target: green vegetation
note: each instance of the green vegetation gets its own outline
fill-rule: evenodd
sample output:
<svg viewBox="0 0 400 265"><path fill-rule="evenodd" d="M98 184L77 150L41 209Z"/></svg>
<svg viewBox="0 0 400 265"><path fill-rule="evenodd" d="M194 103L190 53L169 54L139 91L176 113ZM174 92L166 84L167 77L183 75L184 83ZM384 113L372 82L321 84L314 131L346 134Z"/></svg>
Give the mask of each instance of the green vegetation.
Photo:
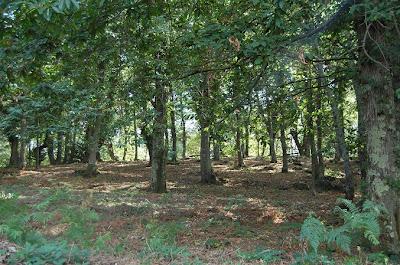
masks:
<svg viewBox="0 0 400 265"><path fill-rule="evenodd" d="M144 263L176 263L285 262L293 260L293 253L303 250L297 258L298 264L367 263L391 263L400 252L400 0L195 0L0 0L0 168L0 258L14 263L45 264L95 263L104 255L111 259L120 258L126 263L135 263L139 255ZM344 195L336 212L341 218L335 223L330 212L336 198ZM2 250L9 244L16 244L18 251L10 255ZM303 220L300 237L304 245L292 234ZM283 248L282 244L288 244L284 252L269 250ZM242 253L236 249L255 250Z"/></svg>

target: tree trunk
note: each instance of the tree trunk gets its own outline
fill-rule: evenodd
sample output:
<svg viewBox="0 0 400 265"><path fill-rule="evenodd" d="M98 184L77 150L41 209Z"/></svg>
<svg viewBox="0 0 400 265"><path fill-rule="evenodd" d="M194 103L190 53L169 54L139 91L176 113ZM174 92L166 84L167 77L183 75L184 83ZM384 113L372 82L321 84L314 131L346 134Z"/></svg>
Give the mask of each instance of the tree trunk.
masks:
<svg viewBox="0 0 400 265"><path fill-rule="evenodd" d="M50 132L47 132L46 135L45 140L47 147L47 151L50 164L50 165L54 165L56 162L54 154L54 141L52 136Z"/></svg>
<svg viewBox="0 0 400 265"><path fill-rule="evenodd" d="M307 124L307 134L306 132L308 142L310 147L311 155L312 177L312 184L313 192L315 192L316 185L318 184L320 180L319 169L318 160L318 156L316 147L315 143L314 124L313 117L314 113L313 96L313 92L311 88L311 82L310 84L309 83L310 87L307 91L308 91L307 96L307 114L306 118Z"/></svg>
<svg viewBox="0 0 400 265"><path fill-rule="evenodd" d="M262 148L261 157L264 157L265 156L266 142L267 141L262 141Z"/></svg>
<svg viewBox="0 0 400 265"><path fill-rule="evenodd" d="M40 146L40 135L37 135L36 137L36 141L35 158L35 170L39 170L40 168L40 161L41 163L40 154L41 151Z"/></svg>
<svg viewBox="0 0 400 265"><path fill-rule="evenodd" d="M300 157L301 156L304 156L304 152L303 147L300 142L298 135L298 133L296 129L292 129L291 128L290 133L294 141L299 152Z"/></svg>
<svg viewBox="0 0 400 265"><path fill-rule="evenodd" d="M133 121L134 129L134 160L137 161L138 161L138 152L139 144L138 140L137 125L137 121L136 114L134 114L134 123Z"/></svg>
<svg viewBox="0 0 400 265"><path fill-rule="evenodd" d="M269 134L269 138L270 156L271 160L269 161L272 163L277 163L277 159L275 147L275 129L274 131L275 122L276 118L272 115L270 115L269 120L269 128L268 130Z"/></svg>
<svg viewBox="0 0 400 265"><path fill-rule="evenodd" d="M70 159L71 151L70 146L71 148L71 145L70 140L71 142L70 135L71 135L70 133L66 133L65 137L64 152L63 164L67 164Z"/></svg>
<svg viewBox="0 0 400 265"><path fill-rule="evenodd" d="M215 161L219 161L220 159L220 147L221 149L219 142L216 140L214 140L213 143L213 160Z"/></svg>
<svg viewBox="0 0 400 265"><path fill-rule="evenodd" d="M244 157L249 157L250 140L250 128L248 120L245 127L245 136L244 153Z"/></svg>
<svg viewBox="0 0 400 265"><path fill-rule="evenodd" d="M395 89L392 82L386 61L388 54L384 57L380 47L385 47L385 35L392 36L398 43L398 38L388 32L390 29L389 25L385 26L385 22L380 23L380 21L372 23L368 29L362 16L363 12L360 12L359 16L360 20L355 22L357 35L359 40L359 47L364 47L359 52L359 70L358 77L360 82L359 91L362 104L366 107L358 111L364 111L363 115L366 131L366 147L368 159L367 180L369 187L368 191L371 198L376 202L383 203L386 208L390 223L386 232L391 237L390 251L396 254L400 254L400 200L396 186L400 180L400 176L398 163L400 162L396 153L396 149L399 141L397 132L400 128L397 127L399 121L397 119L398 103L395 97ZM368 31L368 37L365 38L366 31ZM369 52L367 57L365 51ZM373 57L375 61L369 60Z"/></svg>
<svg viewBox="0 0 400 265"><path fill-rule="evenodd" d="M244 166L243 157L243 155L241 143L241 128L240 123L241 125L240 119L240 115L238 111L236 114L236 136L235 147L237 155L236 166L238 168L240 168Z"/></svg>
<svg viewBox="0 0 400 265"><path fill-rule="evenodd" d="M345 141L345 135L343 126L343 117L339 109L338 96L332 89L333 88L328 88L329 96L331 100L331 106L334 124L335 130L336 142L338 143L340 155L342 158L344 163L345 181L346 179L345 189L345 193L346 199L353 200L354 196L354 181L350 165L348 150Z"/></svg>
<svg viewBox="0 0 400 265"><path fill-rule="evenodd" d="M283 124L280 124L280 137L282 152L282 167L281 171L284 173L288 172L288 160L287 145L286 140L285 129Z"/></svg>
<svg viewBox="0 0 400 265"><path fill-rule="evenodd" d="M99 116L97 116L92 124L90 124L87 130L88 142L87 144L88 148L88 162L85 173L85 176L90 177L96 176L98 174L97 165L97 155L99 147L99 134L101 121Z"/></svg>
<svg viewBox="0 0 400 265"><path fill-rule="evenodd" d="M72 141L70 153L68 160L69 163L73 163L75 161L76 153L76 132L73 128L72 133Z"/></svg>
<svg viewBox="0 0 400 265"><path fill-rule="evenodd" d="M151 185L152 191L158 193L162 193L166 192L166 161L167 151L165 143L166 129L167 125L166 116L166 108L167 98L166 87L158 77L155 81L156 85L155 99L153 104L156 112L153 127L153 132L152 136L153 140L152 148L152 160L151 164L152 168L151 173ZM160 65L161 53L157 52L156 58L158 65L156 68L156 76L160 76L162 70Z"/></svg>
<svg viewBox="0 0 400 265"><path fill-rule="evenodd" d="M175 163L177 162L177 139L176 128L176 124L175 105L173 105L170 113L171 131L172 149L172 153L171 160L174 164ZM171 99L173 102L174 104L175 99L173 94Z"/></svg>
<svg viewBox="0 0 400 265"><path fill-rule="evenodd" d="M319 77L318 81L318 85L319 87L316 94L316 103L317 113L316 122L317 142L317 146L318 168L319 179L320 179L324 178L325 172L324 160L322 148L323 141L322 114L322 100L323 92L322 88L324 84L323 83L323 79ZM323 68L322 64L318 64L318 76L321 77L323 76Z"/></svg>
<svg viewBox="0 0 400 265"><path fill-rule="evenodd" d="M127 152L128 144L128 140L129 136L128 134L128 130L129 129L125 128L124 133L124 143L123 156L122 160L125 161L126 161ZM134 117L134 127L136 127L136 122Z"/></svg>
<svg viewBox="0 0 400 265"><path fill-rule="evenodd" d="M8 139L10 146L10 152L9 167L13 168L17 168L19 165L19 150L18 152L19 141L18 137L14 136L9 136Z"/></svg>
<svg viewBox="0 0 400 265"><path fill-rule="evenodd" d="M19 159L19 168L23 170L26 166L26 141L27 143L26 135L27 123L26 118L22 118L21 123L21 138L20 142Z"/></svg>
<svg viewBox="0 0 400 265"><path fill-rule="evenodd" d="M201 138L200 161L201 181L202 183L206 183L211 184L216 182L215 176L213 173L210 156L210 136L208 123L207 123L203 121L200 126L201 126Z"/></svg>
<svg viewBox="0 0 400 265"><path fill-rule="evenodd" d="M56 160L56 164L61 164L62 160L62 155L63 139L63 133L59 132L57 134L57 149Z"/></svg>
<svg viewBox="0 0 400 265"><path fill-rule="evenodd" d="M117 156L115 155L113 146L112 141L113 140L111 140L107 142L106 145L108 153L112 161L117 161L119 160Z"/></svg>

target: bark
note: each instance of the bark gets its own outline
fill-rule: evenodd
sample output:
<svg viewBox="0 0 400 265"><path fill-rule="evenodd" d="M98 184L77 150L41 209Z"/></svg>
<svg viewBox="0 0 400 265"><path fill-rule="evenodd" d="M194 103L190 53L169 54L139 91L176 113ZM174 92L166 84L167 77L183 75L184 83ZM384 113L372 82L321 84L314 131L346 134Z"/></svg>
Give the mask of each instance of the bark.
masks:
<svg viewBox="0 0 400 265"><path fill-rule="evenodd" d="M155 82L156 84L156 91L155 98L153 103L156 113L154 122L153 127L153 132L152 136L153 140L152 148L151 175L151 188L153 192L160 193L166 192L166 161L167 151L165 143L166 129L167 125L166 114L166 108L167 98L166 87L158 77ZM161 67L160 65L161 53L157 53L156 58L158 62L158 66L156 68L156 76L161 75Z"/></svg>
<svg viewBox="0 0 400 265"><path fill-rule="evenodd" d="M172 149L171 161L174 163L178 162L177 161L177 139L176 128L176 124L175 105L173 105L170 113L171 131ZM172 99L171 97L172 102L174 102L174 95L172 95Z"/></svg>
<svg viewBox="0 0 400 265"><path fill-rule="evenodd" d="M135 115L134 122L134 160L137 161L138 159L138 152L139 144L138 140L137 125L136 117Z"/></svg>
<svg viewBox="0 0 400 265"><path fill-rule="evenodd" d="M148 130L149 130L147 126L148 125L144 125L141 129L141 133L143 138L145 141L146 146L149 154L149 158L150 164L151 166L152 159L153 153L152 155L153 145L153 137Z"/></svg>
<svg viewBox="0 0 400 265"><path fill-rule="evenodd" d="M244 166L243 157L242 147L241 144L241 128L240 123L241 125L240 118L240 114L238 113L236 113L236 137L235 146L237 157L236 163L236 167L240 168Z"/></svg>
<svg viewBox="0 0 400 265"><path fill-rule="evenodd" d="M275 130L274 130L276 118L275 119L274 115L270 115L268 123L269 129L268 127L269 137L270 156L270 162L273 163L277 163L277 159L275 145Z"/></svg>
<svg viewBox="0 0 400 265"><path fill-rule="evenodd" d="M304 156L303 146L301 145L298 135L298 133L296 129L292 129L291 128L290 133L294 141L299 152L300 157L301 156Z"/></svg>
<svg viewBox="0 0 400 265"><path fill-rule="evenodd" d="M70 141L71 141L70 137L70 133L66 133L65 137L64 152L63 164L67 164L70 159L71 153L71 145Z"/></svg>
<svg viewBox="0 0 400 265"><path fill-rule="evenodd" d="M117 156L115 154L112 142L112 140L111 140L107 142L106 145L108 153L112 161L117 161L119 160Z"/></svg>
<svg viewBox="0 0 400 265"><path fill-rule="evenodd" d="M244 157L249 157L250 140L250 128L248 120L246 123L245 129L245 133L244 138L245 138L244 143L245 141L244 146Z"/></svg>
<svg viewBox="0 0 400 265"><path fill-rule="evenodd" d="M62 160L62 156L63 140L63 133L59 132L57 134L57 147L56 160L56 164L61 164Z"/></svg>
<svg viewBox="0 0 400 265"><path fill-rule="evenodd" d="M281 124L280 127L280 137L282 152L282 167L281 171L284 173L288 172L288 160L287 145L286 141L285 128L283 124Z"/></svg>
<svg viewBox="0 0 400 265"><path fill-rule="evenodd" d="M319 179L325 178L324 177L325 169L323 153L322 148L323 141L322 120L322 100L321 98L323 94L323 91L319 90L322 88L319 88L319 89L316 94L316 104L317 112L316 123L317 141L317 145L318 167ZM321 64L319 64L318 67L318 73L319 77L323 76L323 69ZM323 80L324 79L320 78L318 80L318 86L323 88Z"/></svg>
<svg viewBox="0 0 400 265"><path fill-rule="evenodd" d="M21 123L21 136L19 154L19 168L23 170L26 166L26 144L27 140L26 139L26 135L27 123L26 118L22 118Z"/></svg>
<svg viewBox="0 0 400 265"><path fill-rule="evenodd" d="M213 160L218 161L220 160L220 150L221 148L219 143L218 140L214 140L213 145Z"/></svg>
<svg viewBox="0 0 400 265"><path fill-rule="evenodd" d="M216 183L216 178L213 172L211 160L210 155L210 117L210 112L209 108L211 107L210 94L212 78L212 74L208 73L203 75L203 82L201 86L200 109L198 113L200 124L201 135L200 160L201 182L211 184Z"/></svg>
<svg viewBox="0 0 400 265"><path fill-rule="evenodd" d="M50 164L52 165L56 164L56 162L54 154L54 141L52 136L50 132L47 132L46 135L45 140L47 147L47 151Z"/></svg>
<svg viewBox="0 0 400 265"><path fill-rule="evenodd" d="M125 161L126 161L127 152L128 144L128 137L129 137L127 128L125 128L124 133L124 143L123 156L122 160ZM134 118L134 124L136 123ZM134 127L136 127L135 125Z"/></svg>
<svg viewBox="0 0 400 265"><path fill-rule="evenodd" d="M40 156L41 151L40 146L40 135L38 135L36 136L36 140L35 157L35 169L38 170L39 170L40 166L41 159Z"/></svg>
<svg viewBox="0 0 400 265"><path fill-rule="evenodd" d="M307 114L306 118L307 126L307 136L310 148L311 154L312 177L312 186L314 193L315 191L316 185L319 183L320 179L319 173L318 156L315 142L314 125L313 115L315 110L313 102L313 98L314 98L312 89L308 89L307 96Z"/></svg>
<svg viewBox="0 0 400 265"><path fill-rule="evenodd" d="M357 79L358 80L354 80L356 94L356 98L358 113L358 143L357 147L358 157L358 163L360 170L361 179L364 183L365 182L367 178L367 170L368 164L366 145L366 130L365 121L363 115L364 112L365 114L365 106L363 105L363 101L362 97L363 97L360 86L359 80ZM364 195L366 191L364 190ZM360 67L359 65L358 68Z"/></svg>
<svg viewBox="0 0 400 265"><path fill-rule="evenodd" d="M181 96L180 101L180 111L181 123L182 137L181 141L182 143L182 159L186 159L186 145L187 140L186 125L185 117L184 112L183 101Z"/></svg>
<svg viewBox="0 0 400 265"><path fill-rule="evenodd" d="M19 141L18 137L14 136L9 136L8 139L10 146L10 155L9 164L8 166L12 168L17 168L19 165L19 151L18 147L19 145Z"/></svg>
<svg viewBox="0 0 400 265"><path fill-rule="evenodd" d="M343 117L341 114L338 101L339 101L338 96L331 88L327 88L330 97L331 107L334 124L335 130L336 141L338 144L340 155L342 157L343 161L345 177L345 193L346 199L353 200L354 196L354 181L350 165L349 155L348 154L348 150L345 141L345 136L343 124Z"/></svg>
<svg viewBox="0 0 400 265"><path fill-rule="evenodd" d="M262 148L261 157L264 157L265 155L266 145L266 141L262 141Z"/></svg>
<svg viewBox="0 0 400 265"><path fill-rule="evenodd" d="M201 137L200 162L201 178L201 182L211 184L216 182L215 176L213 173L211 161L210 156L210 135L207 121L203 121L201 125Z"/></svg>
<svg viewBox="0 0 400 265"><path fill-rule="evenodd" d="M76 134L75 130L73 130L72 135L72 140L71 149L68 162L71 163L73 163L75 161L76 153Z"/></svg>
<svg viewBox="0 0 400 265"><path fill-rule="evenodd" d="M374 201L384 204L387 212L389 223L387 234L391 237L390 251L396 254L400 254L400 198L394 184L399 183L400 177L398 164L399 160L396 154L396 149L399 141L397 132L400 128L397 127L398 123L398 103L395 97L395 91L386 62L388 55L383 58L381 50L376 47L385 47L385 35L390 36L389 31L390 27L383 22L375 22L367 29L362 16L360 12L359 17L361 19L355 21L356 29L360 47L364 47L359 52L359 71L358 76L360 85L358 89L361 96L361 102L365 107L363 115L366 131L366 147L368 159L367 180L369 185L368 194ZM395 38L396 34L391 36ZM374 57L374 61L370 59Z"/></svg>
<svg viewBox="0 0 400 265"><path fill-rule="evenodd" d="M100 119L101 119L98 115L93 122L94 123L90 124L87 130L88 141L87 146L88 160L86 169L85 174L85 176L90 177L96 176L98 174L97 165L97 155L99 147L99 135L101 122Z"/></svg>

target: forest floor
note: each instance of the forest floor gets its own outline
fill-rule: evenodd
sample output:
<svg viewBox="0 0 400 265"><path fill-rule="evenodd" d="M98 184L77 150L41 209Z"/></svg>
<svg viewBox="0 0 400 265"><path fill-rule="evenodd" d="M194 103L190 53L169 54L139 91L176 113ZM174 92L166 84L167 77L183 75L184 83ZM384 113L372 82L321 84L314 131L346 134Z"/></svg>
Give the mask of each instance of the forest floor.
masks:
<svg viewBox="0 0 400 265"><path fill-rule="evenodd" d="M4 170L0 179L0 191L18 193L21 204L49 206L51 199L45 199L58 190L67 190L69 195L55 205L52 211L56 213L43 222L34 223L29 225L49 238L61 238L70 225L62 216L65 212L58 209L69 205L94 211L99 215L97 219L88 219L82 223L95 229L89 237L100 237L95 243L100 250L91 254L91 264L261 264L260 253L268 253L264 250L278 250L272 253L276 259L272 264L290 264L294 261L293 254L301 251L304 247L299 238L301 224L311 211L328 224L335 224L337 220L332 211L341 193L334 191L319 192L314 196L307 187L311 179L307 161L302 161L303 167L290 162L289 173L280 173L281 163L271 164L263 160L251 158L245 160L246 167L239 170L233 168L233 162L228 159L214 163L214 168L218 181L218 185L204 185L199 183L199 161L192 159L181 161L176 165L167 165L167 180L168 194L154 194L149 191L150 168L146 166L148 162L103 162L99 164L100 175L90 179L77 176L75 170L84 169L84 164L77 164L54 166L44 166L38 171L30 171L16 172ZM339 164L327 163L327 174L341 176Z"/></svg>

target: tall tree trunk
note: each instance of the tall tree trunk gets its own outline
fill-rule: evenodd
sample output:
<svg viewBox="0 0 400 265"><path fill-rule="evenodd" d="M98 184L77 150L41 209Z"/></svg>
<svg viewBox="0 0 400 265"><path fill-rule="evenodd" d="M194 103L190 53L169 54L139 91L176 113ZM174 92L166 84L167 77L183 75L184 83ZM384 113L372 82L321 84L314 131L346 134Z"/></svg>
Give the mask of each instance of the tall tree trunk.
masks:
<svg viewBox="0 0 400 265"><path fill-rule="evenodd" d="M249 121L247 121L246 124L245 128L244 143L245 141L244 148L244 157L249 157L250 140L250 130Z"/></svg>
<svg viewBox="0 0 400 265"><path fill-rule="evenodd" d="M299 139L297 130L296 129L292 129L291 128L290 133L295 143L300 156L304 156L303 146L301 144Z"/></svg>
<svg viewBox="0 0 400 265"><path fill-rule="evenodd" d="M36 141L35 158L35 170L39 170L40 168L40 164L41 160L40 155L41 151L40 146L40 136L39 133L36 137Z"/></svg>
<svg viewBox="0 0 400 265"><path fill-rule="evenodd" d="M236 167L240 168L244 166L243 155L241 143L241 128L240 115L238 111L236 114L236 137L235 146L237 157L236 163Z"/></svg>
<svg viewBox="0 0 400 265"><path fill-rule="evenodd" d="M106 144L107 150L110 157L112 161L117 161L119 160L117 156L115 154L112 142L112 139L110 139Z"/></svg>
<svg viewBox="0 0 400 265"><path fill-rule="evenodd" d="M262 148L261 157L264 157L265 156L266 142L265 140L262 140Z"/></svg>
<svg viewBox="0 0 400 265"><path fill-rule="evenodd" d="M154 122L153 127L153 132L152 136L153 140L152 149L152 158L151 164L152 168L151 173L151 187L153 192L160 193L166 192L166 161L167 151L165 143L166 130L167 126L166 115L167 91L165 86L160 79L157 78L155 81L156 86L155 99L153 103L156 113ZM161 75L161 54L159 51L156 56L157 63L156 72L156 76Z"/></svg>
<svg viewBox="0 0 400 265"><path fill-rule="evenodd" d="M210 135L208 122L204 121L200 124L201 130L201 137L200 162L201 178L201 182L204 183L215 183L216 181L215 176L213 173L211 161L210 156Z"/></svg>
<svg viewBox="0 0 400 265"><path fill-rule="evenodd" d="M260 141L261 140L257 139L257 158L261 157L260 156Z"/></svg>
<svg viewBox="0 0 400 265"><path fill-rule="evenodd" d="M87 142L88 151L87 149L88 155L88 160L86 169L85 174L85 176L90 177L96 176L98 174L97 165L97 155L99 147L99 136L100 128L101 120L100 122L101 117L97 116L93 122L87 129L88 143Z"/></svg>
<svg viewBox="0 0 400 265"><path fill-rule="evenodd" d="M348 150L345 141L345 135L343 126L343 117L341 114L339 107L339 101L337 93L334 92L332 88L327 88L330 99L333 118L335 129L336 142L338 143L340 154L343 160L346 184L345 185L345 195L348 200L353 200L354 196L354 181L350 165Z"/></svg>
<svg viewBox="0 0 400 265"><path fill-rule="evenodd" d="M75 161L76 153L76 132L74 128L72 131L72 141L70 153L68 160L68 163L73 163Z"/></svg>
<svg viewBox="0 0 400 265"><path fill-rule="evenodd" d="M220 160L220 149L221 147L218 141L219 140L214 139L213 144L213 160L218 161Z"/></svg>
<svg viewBox="0 0 400 265"><path fill-rule="evenodd" d="M210 155L210 119L210 113L209 109L211 103L210 98L210 93L212 85L212 81L213 77L211 72L207 74L203 74L203 83L201 84L200 111L198 111L200 126L201 136L200 159L201 182L211 184L216 182L216 178L213 172L213 170Z"/></svg>
<svg viewBox="0 0 400 265"><path fill-rule="evenodd" d="M398 44L398 36L389 34L390 25L385 26L385 22L373 22L367 29L363 16L364 12L360 12L359 17L361 19L355 21L357 35L359 42L359 47L363 47L359 52L359 70L358 77L360 81L359 92L361 96L361 101L365 108L358 111L364 111L363 115L366 131L366 146L368 159L367 180L369 187L369 195L373 200L384 204L390 222L387 233L391 237L390 251L396 254L400 254L400 198L394 184L400 182L400 175L398 163L400 162L396 153L396 147L400 139L397 138L398 123L397 102L395 98L395 89L393 85L386 61L388 54L385 57L381 49L386 43L385 37L393 37ZM374 58L373 62L370 58Z"/></svg>
<svg viewBox="0 0 400 265"><path fill-rule="evenodd" d="M63 139L63 133L59 132L57 134L57 147L56 160L56 164L61 164L62 160L62 155Z"/></svg>
<svg viewBox="0 0 400 265"><path fill-rule="evenodd" d="M8 139L10 146L10 155L9 164L8 166L12 168L17 168L19 165L19 151L18 147L19 145L19 141L18 137L14 136L9 136Z"/></svg>
<svg viewBox="0 0 400 265"><path fill-rule="evenodd" d="M134 124L133 122L134 128L134 160L137 161L138 161L138 151L139 145L138 138L137 125L137 121L136 112L134 115Z"/></svg>
<svg viewBox="0 0 400 265"><path fill-rule="evenodd" d="M276 119L272 113L269 118L269 124L268 122L269 127L268 130L269 134L269 138L270 156L270 162L273 163L277 163L277 159L275 145L275 129L274 131L275 123Z"/></svg>
<svg viewBox="0 0 400 265"><path fill-rule="evenodd" d="M307 91L307 114L306 118L307 124L307 136L311 151L311 158L312 176L312 180L313 192L315 192L316 186L319 182L320 180L319 169L318 161L318 157L315 140L314 127L314 122L313 118L314 112L314 107L313 100L314 98L311 83L309 84L310 88Z"/></svg>
<svg viewBox="0 0 400 265"><path fill-rule="evenodd" d="M288 160L287 145L286 141L285 128L281 121L280 128L280 137L282 152L282 167L281 171L284 173L288 172Z"/></svg>
<svg viewBox="0 0 400 265"><path fill-rule="evenodd" d="M54 142L53 137L50 132L47 132L46 135L45 140L47 147L47 151L50 164L51 165L57 164L56 163L56 162L54 154Z"/></svg>
<svg viewBox="0 0 400 265"><path fill-rule="evenodd" d="M317 143L316 148L317 146L318 165L319 169L318 167L319 179L320 179L324 178L325 174L325 169L323 153L322 148L323 141L322 114L322 100L323 92L322 87L324 86L322 77L318 79L318 85L319 87L317 91L315 99L316 103L317 113L316 121ZM318 64L318 76L321 77L323 76L323 68L322 64Z"/></svg>
<svg viewBox="0 0 400 265"><path fill-rule="evenodd" d="M64 153L63 164L67 164L70 159L71 151L71 141L70 137L71 135L68 131L65 135Z"/></svg>
<svg viewBox="0 0 400 265"><path fill-rule="evenodd" d="M177 143L176 124L175 105L175 97L173 93L172 94L171 99L173 104L172 107L170 114L171 130L172 149L172 153L171 160L174 164L175 163L177 162Z"/></svg>
<svg viewBox="0 0 400 265"><path fill-rule="evenodd" d="M127 128L125 128L124 131L124 143L123 156L122 160L125 161L126 161L127 151L128 145L129 135L128 135L129 133ZM134 125L135 123L134 127L136 127L136 122L134 117Z"/></svg>
<svg viewBox="0 0 400 265"><path fill-rule="evenodd" d="M182 159L186 159L186 146L187 138L186 127L186 123L185 119L183 103L182 96L180 98L180 113L181 121L182 139L181 138L182 146Z"/></svg>
<svg viewBox="0 0 400 265"><path fill-rule="evenodd" d="M366 128L363 113L365 113L365 106L363 105L363 101L362 97L363 97L360 86L359 79L353 81L355 87L357 107L358 111L358 142L357 146L358 158L358 163L360 170L361 179L364 183L367 178L367 170L368 164L366 145ZM364 189L364 193L366 192ZM360 68L360 66L357 67Z"/></svg>
<svg viewBox="0 0 400 265"><path fill-rule="evenodd" d="M21 123L21 137L20 141L19 160L19 168L23 170L26 166L26 147L27 141L26 136L27 122L26 118L22 118Z"/></svg>

